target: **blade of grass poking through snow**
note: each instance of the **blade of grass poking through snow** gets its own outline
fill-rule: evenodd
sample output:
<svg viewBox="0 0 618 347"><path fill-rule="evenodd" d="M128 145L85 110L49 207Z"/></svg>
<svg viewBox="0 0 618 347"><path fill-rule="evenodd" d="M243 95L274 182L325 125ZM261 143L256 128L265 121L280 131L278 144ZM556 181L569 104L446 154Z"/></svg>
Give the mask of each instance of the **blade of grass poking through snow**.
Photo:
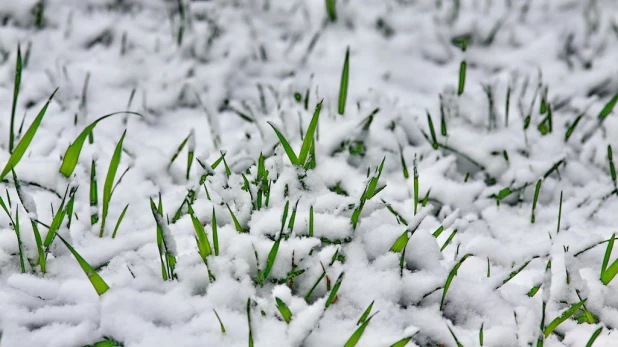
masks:
<svg viewBox="0 0 618 347"><path fill-rule="evenodd" d="M207 257L212 254L212 249L209 242L204 228L198 218L196 217L191 205L188 205L189 209L189 214L190 214L196 235L196 239L198 247L199 252L201 257L204 262L207 262Z"/></svg>
<svg viewBox="0 0 618 347"><path fill-rule="evenodd" d="M23 190L16 175L14 170L11 170L16 190L19 198L22 203L22 205L28 214L31 224L33 231L37 249L38 257L38 264L40 265L42 273L46 273L46 257L45 251L43 247L43 242L39 230L35 221L37 213L36 203L34 199L28 194Z"/></svg>
<svg viewBox="0 0 618 347"><path fill-rule="evenodd" d="M592 347L595 341L602 331L603 327L599 327L591 336L586 345L586 347Z"/></svg>
<svg viewBox="0 0 618 347"><path fill-rule="evenodd" d="M220 325L220 329L223 334L224 332L225 334L226 330L222 321L216 310L213 309L213 311Z"/></svg>
<svg viewBox="0 0 618 347"><path fill-rule="evenodd" d="M239 233L243 233L245 232L237 219L235 215L228 204L226 204L227 207L229 211L234 224L236 229Z"/></svg>
<svg viewBox="0 0 618 347"><path fill-rule="evenodd" d="M275 297L277 309L278 309L282 317L287 324L289 324L291 320L292 316L292 312L291 311L288 307L280 298L276 297Z"/></svg>
<svg viewBox="0 0 618 347"><path fill-rule="evenodd" d="M531 222L531 223L535 223L535 209L537 204L539 193L541 187L542 181L542 179L539 179L536 184L535 190L532 207Z"/></svg>
<svg viewBox="0 0 618 347"><path fill-rule="evenodd" d="M314 233L314 209L312 205L310 208L309 215L308 237L313 237Z"/></svg>
<svg viewBox="0 0 618 347"><path fill-rule="evenodd" d="M14 231L15 231L18 245L19 258L20 262L21 274L26 272L24 260L23 246L20 233L19 226L13 219L9 209L2 198L0 196L0 205L5 212L9 218L11 224L10 224Z"/></svg>
<svg viewBox="0 0 618 347"><path fill-rule="evenodd" d="M414 335L412 336L406 337L396 342L389 347L405 347L412 339Z"/></svg>
<svg viewBox="0 0 618 347"><path fill-rule="evenodd" d="M505 105L505 127L508 127L509 121L510 100L511 90L511 86L509 83L509 86L507 88L506 100Z"/></svg>
<svg viewBox="0 0 618 347"><path fill-rule="evenodd" d="M365 311L363 313L359 319L357 323L357 325L360 325L364 323L367 319L371 311L375 301L372 301Z"/></svg>
<svg viewBox="0 0 618 347"><path fill-rule="evenodd" d="M554 319L548 326L546 326L543 332L546 339L560 324L561 324L568 319L584 304L587 299L585 299L573 305L559 316Z"/></svg>
<svg viewBox="0 0 618 347"><path fill-rule="evenodd" d="M443 290L443 292L440 304L440 310L444 310L443 309L445 301L446 295L454 277L456 276L458 270L466 259L471 256L473 255L471 254L466 254L459 260L450 272L446 280Z"/></svg>
<svg viewBox="0 0 618 347"><path fill-rule="evenodd" d="M191 131L189 135L188 150L187 158L187 162L186 179L189 180L190 176L190 170L193 163L194 155L195 150L196 146L195 132L192 128Z"/></svg>
<svg viewBox="0 0 618 347"><path fill-rule="evenodd" d="M253 338L251 320L251 302L250 297L247 301L246 309L248 322L248 346L250 347L254 347L254 343Z"/></svg>
<svg viewBox="0 0 618 347"><path fill-rule="evenodd" d="M164 280L172 280L176 278L175 270L176 260L176 245L168 226L163 219L162 204L161 198L159 195L159 206L157 207L151 197L150 202L151 210L157 226L157 242L160 258L162 265L162 276Z"/></svg>
<svg viewBox="0 0 618 347"><path fill-rule="evenodd" d="M323 101L320 101L317 105L313 115L310 123L307 129L300 151L298 158L298 165L306 166L308 157L312 146L314 145L314 137L317 127L322 105Z"/></svg>
<svg viewBox="0 0 618 347"><path fill-rule="evenodd" d="M454 339L457 345L457 347L464 347L459 341L457 337L456 336L453 331L447 323L447 327L449 331Z"/></svg>
<svg viewBox="0 0 618 347"><path fill-rule="evenodd" d="M442 95L439 96L440 100L440 109L441 129L441 135L443 136L448 136L446 123L445 117L444 106L443 102Z"/></svg>
<svg viewBox="0 0 618 347"><path fill-rule="evenodd" d="M403 173L404 178L407 179L409 178L409 173L408 171L406 162L403 154L403 150L401 146L399 146L400 153L400 157Z"/></svg>
<svg viewBox="0 0 618 347"><path fill-rule="evenodd" d="M413 161L413 174L414 176L413 180L414 194L414 213L416 216L418 204L419 198L419 176L417 163L417 159L416 154Z"/></svg>
<svg viewBox="0 0 618 347"><path fill-rule="evenodd" d="M561 191L559 203L558 221L557 224L557 233L561 232L560 231L561 218L562 210L563 192Z"/></svg>
<svg viewBox="0 0 618 347"><path fill-rule="evenodd" d="M438 144L434 127L432 119L430 114L427 110L427 119L431 136L432 146L434 149L438 149L439 145Z"/></svg>
<svg viewBox="0 0 618 347"><path fill-rule="evenodd" d="M322 273L315 282L309 291L305 296L304 298L306 302L308 302L311 295L315 289L322 280L326 276L326 272L322 272Z"/></svg>
<svg viewBox="0 0 618 347"><path fill-rule="evenodd" d="M338 114L343 115L345 111L348 88L349 72L349 62L350 50L349 45L346 50L345 58L343 67L342 71L340 87L338 103ZM333 8L334 6L334 0L333 2Z"/></svg>
<svg viewBox="0 0 618 347"><path fill-rule="evenodd" d="M343 280L344 275L343 271L338 277L334 285L333 286L331 291L325 303L325 309L326 309L337 300L337 293L340 287Z"/></svg>
<svg viewBox="0 0 618 347"><path fill-rule="evenodd" d="M87 261L60 235L58 233L58 237L65 245L77 260L80 266L92 284L99 296L103 294L110 288L107 284L103 279Z"/></svg>
<svg viewBox="0 0 618 347"><path fill-rule="evenodd" d="M267 123L272 127L276 134L288 157L290 161L293 165L298 165L299 160L294 152L294 151L285 137L275 126L275 125L270 122Z"/></svg>
<svg viewBox="0 0 618 347"><path fill-rule="evenodd" d="M326 8L329 20L332 22L335 22L337 18L336 11L336 6L335 1L337 0L325 0Z"/></svg>
<svg viewBox="0 0 618 347"><path fill-rule="evenodd" d="M46 254L50 252L50 247L63 221L63 220L67 213L67 208L65 207L65 203L67 194L66 192L53 219L43 244L45 249ZM69 194L70 195L69 202L70 203L74 201L75 197L76 188L73 188ZM68 193L68 187L67 190Z"/></svg>
<svg viewBox="0 0 618 347"><path fill-rule="evenodd" d="M613 156L612 149L611 145L608 145L607 150L607 156L609 164L610 172L610 173L614 187L615 190L617 186L616 181L616 172L615 167L613 161Z"/></svg>
<svg viewBox="0 0 618 347"><path fill-rule="evenodd" d="M608 285L618 273L618 259L613 262L608 269L609 260L613 247L615 239L615 234L613 234L609 240L604 256L602 264L601 273L600 278L604 285Z"/></svg>
<svg viewBox="0 0 618 347"><path fill-rule="evenodd" d="M182 151L192 135L191 131L183 140L173 155L168 164L167 169L169 170L173 163L177 158L180 154L181 150Z"/></svg>
<svg viewBox="0 0 618 347"><path fill-rule="evenodd" d="M579 122L583 117L584 115L583 113L579 115L578 115L574 122L569 126L566 132L564 141L565 143L568 141Z"/></svg>
<svg viewBox="0 0 618 347"><path fill-rule="evenodd" d="M604 107L599 114L598 117L599 120L602 121L610 114L615 106L618 102L618 94L616 94Z"/></svg>
<svg viewBox="0 0 618 347"><path fill-rule="evenodd" d="M484 337L483 333L484 323L482 323L479 331L479 340L480 346L483 346L484 342Z"/></svg>
<svg viewBox="0 0 618 347"><path fill-rule="evenodd" d="M213 205L212 214L212 231L213 237L214 255L217 256L219 255L219 248L218 231L216 215L215 210Z"/></svg>
<svg viewBox="0 0 618 347"><path fill-rule="evenodd" d="M284 208L281 226L280 232L277 236L277 240L274 242L268 255L266 265L264 269L261 274L261 277L258 278L258 284L262 285L267 278L274 265L278 252L279 247L281 242L283 231L285 227L285 223L287 219L287 216L289 208L289 201L287 201Z"/></svg>
<svg viewBox="0 0 618 347"><path fill-rule="evenodd" d="M464 90L466 75L466 70L467 64L465 60L461 62L460 66L459 75L458 94L459 95L463 94Z"/></svg>
<svg viewBox="0 0 618 347"><path fill-rule="evenodd" d="M15 134L14 129L16 108L18 99L21 80L22 70L22 64L21 49L18 43L17 52L16 65L15 69L14 90L12 107L11 114L10 123L9 146L9 153L13 153Z"/></svg>
<svg viewBox="0 0 618 347"><path fill-rule="evenodd" d="M69 177L73 172L77 164L83 145L85 141L88 136L99 122L107 118L115 115L124 114L131 114L143 117L141 114L135 112L125 111L107 114L101 117L96 120L86 127L71 144L67 149L63 158L63 161L59 170L65 177Z"/></svg>
<svg viewBox="0 0 618 347"><path fill-rule="evenodd" d="M56 89L51 95L46 103L36 117L20 141L14 149L0 176L0 180L3 180L8 173L15 167L21 159L32 141L45 115L48 107L51 101L55 94L58 89Z"/></svg>
<svg viewBox="0 0 618 347"><path fill-rule="evenodd" d="M112 234L112 238L115 238L118 230L127 211L129 206L129 204L127 204L124 208L120 215L114 228L114 230Z"/></svg>
<svg viewBox="0 0 618 347"><path fill-rule="evenodd" d="M115 178L121 158L123 142L126 134L126 129L122 135L116 147L112 157L106 177L103 193L103 198L102 217L100 230L99 237L102 238L104 234L107 215L109 210L109 204L111 200L112 196L112 190Z"/></svg>
<svg viewBox="0 0 618 347"><path fill-rule="evenodd" d="M91 162L90 183L90 206L91 214L90 218L91 222L91 226L97 223L99 219L98 214L98 188L96 172L96 161L94 158Z"/></svg>
<svg viewBox="0 0 618 347"><path fill-rule="evenodd" d="M351 336L348 340L344 345L344 347L355 347L361 338L366 328L370 322L371 320L378 312L377 312L371 316L362 323Z"/></svg>

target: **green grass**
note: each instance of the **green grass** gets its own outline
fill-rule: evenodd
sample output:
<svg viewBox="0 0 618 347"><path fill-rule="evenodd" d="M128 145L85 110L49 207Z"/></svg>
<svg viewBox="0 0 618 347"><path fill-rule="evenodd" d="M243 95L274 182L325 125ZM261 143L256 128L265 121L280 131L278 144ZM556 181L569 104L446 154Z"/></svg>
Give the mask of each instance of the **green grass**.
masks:
<svg viewBox="0 0 618 347"><path fill-rule="evenodd" d="M289 324L292 318L292 313L288 307L280 298L276 297L275 297L277 309L278 309L282 317L286 323L287 324Z"/></svg>
<svg viewBox="0 0 618 347"><path fill-rule="evenodd" d="M92 267L64 238L58 234L58 238L63 242L76 259L84 272L87 276L98 295L102 295L110 288L107 284L103 279Z"/></svg>
<svg viewBox="0 0 618 347"><path fill-rule="evenodd" d="M225 333L226 331L225 327L219 315L216 310L213 309L213 311L219 323L220 327L220 329L221 333Z"/></svg>
<svg viewBox="0 0 618 347"><path fill-rule="evenodd" d="M50 103L58 89L56 89L51 95L46 103L31 124L26 132L12 152L11 155L2 172L0 175L0 180L4 180L7 174L13 170L17 165L25 153L33 139L46 113L48 107Z"/></svg>
<svg viewBox="0 0 618 347"><path fill-rule="evenodd" d="M115 238L117 234L117 232L120 226L129 207L129 204L127 204L122 211L119 217L115 226L112 234L112 238Z"/></svg>
<svg viewBox="0 0 618 347"><path fill-rule="evenodd" d="M464 91L466 75L466 72L467 64L465 60L461 62L459 72L458 94L458 95L462 95Z"/></svg>
<svg viewBox="0 0 618 347"><path fill-rule="evenodd" d="M535 211L539 194L542 182L542 179L539 179L536 184L533 201L532 205L531 222L531 223L535 223Z"/></svg>
<svg viewBox="0 0 618 347"><path fill-rule="evenodd" d="M21 82L22 70L23 66L22 61L21 50L20 45L18 45L15 71L14 88L13 101L12 105L10 123L9 146L9 153L13 153L15 137L15 133L14 129L15 119L16 110L20 87Z"/></svg>
<svg viewBox="0 0 618 347"><path fill-rule="evenodd" d="M340 89L338 103L338 113L344 116L347 97L349 76L349 65L350 49L351 48L347 47L345 57L341 78Z"/></svg>
<svg viewBox="0 0 618 347"><path fill-rule="evenodd" d="M472 256L472 254L466 254L457 262L448 275L444 286L440 304L440 310L443 310L447 293L450 286L454 278L457 274L458 269L460 268L463 263L468 257Z"/></svg>
<svg viewBox="0 0 618 347"><path fill-rule="evenodd" d="M103 196L102 217L99 235L99 237L103 237L105 230L105 226L107 217L109 210L109 206L112 196L112 191L116 175L121 158L123 141L126 135L126 129L122 135L118 143L112 156L104 185Z"/></svg>
<svg viewBox="0 0 618 347"><path fill-rule="evenodd" d="M0 196L0 205L7 215L10 221L11 228L15 231L17 240L19 258L21 273L26 273L24 258L23 244L21 238L18 215L18 210L16 210L16 217L14 220L10 211L10 206L7 206L4 200ZM7 190L7 198L9 197ZM10 198L9 201L10 203Z"/></svg>
<svg viewBox="0 0 618 347"><path fill-rule="evenodd" d="M543 333L545 338L548 338L555 329L561 324L575 314L580 307L585 303L586 299L585 299L573 305L559 316L552 320L549 325L544 328Z"/></svg>
<svg viewBox="0 0 618 347"><path fill-rule="evenodd" d="M328 19L332 22L334 22L337 20L336 5L336 0L325 0L327 15L328 15Z"/></svg>
<svg viewBox="0 0 618 347"><path fill-rule="evenodd" d="M98 212L98 185L96 171L96 162L94 159L91 161L90 184L90 200L91 216L90 221L91 219L91 226L97 223L99 219Z"/></svg>
<svg viewBox="0 0 618 347"><path fill-rule="evenodd" d="M157 207L151 197L150 202L151 210L157 226L156 230L157 242L161 264L163 280L168 281L178 278L175 272L176 260L175 256L168 247L166 238L164 235L164 228L168 228L163 218L163 208L161 198L159 195L159 203Z"/></svg>

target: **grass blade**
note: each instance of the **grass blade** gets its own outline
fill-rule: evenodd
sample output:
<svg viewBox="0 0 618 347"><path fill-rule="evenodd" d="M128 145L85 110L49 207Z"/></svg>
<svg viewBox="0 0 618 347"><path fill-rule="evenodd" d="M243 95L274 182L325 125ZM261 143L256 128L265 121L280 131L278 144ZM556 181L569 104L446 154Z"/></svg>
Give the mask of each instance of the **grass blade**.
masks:
<svg viewBox="0 0 618 347"><path fill-rule="evenodd" d="M352 347L356 346L356 345L362 336L366 328L375 314L374 314L363 322L361 326L356 330L344 345L344 347Z"/></svg>
<svg viewBox="0 0 618 347"><path fill-rule="evenodd" d="M340 89L338 103L338 112L340 115L344 115L347 96L348 87L349 73L349 63L350 49L348 45L346 52L341 78ZM334 0L333 2L333 9L334 7Z"/></svg>
<svg viewBox="0 0 618 347"><path fill-rule="evenodd" d="M16 108L18 99L21 80L22 70L22 64L21 49L19 44L18 44L16 64L15 71L14 90L12 108L10 122L9 147L9 153L13 153L15 134L14 129Z"/></svg>
<svg viewBox="0 0 618 347"><path fill-rule="evenodd" d="M544 335L546 339L550 334L561 324L568 319L584 304L587 299L585 299L573 305L567 310L560 315L560 316L555 318L544 330Z"/></svg>
<svg viewBox="0 0 618 347"><path fill-rule="evenodd" d="M563 192L561 191L559 203L559 211L558 216L557 229L557 233L561 232L560 231L561 218L562 210Z"/></svg>
<svg viewBox="0 0 618 347"><path fill-rule="evenodd" d="M316 107L316 108L306 132L300 151L297 161L298 165L305 165L309 154L310 150L314 143L314 135L317 128L318 122L323 101L320 101Z"/></svg>
<svg viewBox="0 0 618 347"><path fill-rule="evenodd" d="M531 223L535 223L535 214L534 214L537 203L538 197L542 182L542 179L539 179L536 184L533 202L532 207Z"/></svg>
<svg viewBox="0 0 618 347"><path fill-rule="evenodd" d="M604 107L598 116L598 119L602 121L603 120L611 113L614 107L618 102L618 94L616 94Z"/></svg>
<svg viewBox="0 0 618 347"><path fill-rule="evenodd" d="M438 149L439 146L437 140L435 130L431 116L429 112L427 112L427 117L430 133L432 142L432 146L434 149Z"/></svg>
<svg viewBox="0 0 618 347"><path fill-rule="evenodd" d="M286 323L289 324L291 320L292 316L292 312L291 311L288 307L280 298L276 297L275 297L277 308Z"/></svg>
<svg viewBox="0 0 618 347"><path fill-rule="evenodd" d="M410 237L408 230L407 230L402 233L402 234L395 242L390 249L390 251L398 253L398 252L402 252L406 247L409 241Z"/></svg>
<svg viewBox="0 0 618 347"><path fill-rule="evenodd" d="M253 338L251 320L251 301L252 300L248 299L246 308L248 323L248 335L249 333L248 340L248 346L250 347L254 347L254 343Z"/></svg>
<svg viewBox="0 0 618 347"><path fill-rule="evenodd" d="M97 292L99 296L105 293L109 288L107 284L92 267L87 262L62 236L58 234L58 237L65 245L70 251L76 259Z"/></svg>
<svg viewBox="0 0 618 347"><path fill-rule="evenodd" d="M363 324L367 319L371 311L375 301L372 301L371 303L364 312L361 316L357 323L357 325Z"/></svg>
<svg viewBox="0 0 618 347"><path fill-rule="evenodd" d="M62 173L65 177L69 177L73 172L76 166L84 143L86 139L98 123L103 120L109 117L120 114L133 114L142 117L144 117L140 114L135 112L125 111L110 113L99 118L86 127L84 129L66 150L59 172Z"/></svg>
<svg viewBox="0 0 618 347"><path fill-rule="evenodd" d="M213 205L212 214L212 231L213 237L214 255L217 256L219 255L219 247L218 234L218 230L216 216L215 210Z"/></svg>
<svg viewBox="0 0 618 347"><path fill-rule="evenodd" d="M36 117L20 141L14 149L5 167L0 175L0 180L4 179L6 175L14 169L25 153L28 147L32 141L46 113L48 107L51 101L55 94L58 89L56 89L51 95L46 103Z"/></svg>
<svg viewBox="0 0 618 347"><path fill-rule="evenodd" d="M237 219L235 215L228 204L226 204L227 207L229 211L236 229L239 233L243 233L245 232Z"/></svg>
<svg viewBox="0 0 618 347"><path fill-rule="evenodd" d="M129 205L130 204L127 204L121 213L114 228L114 230L112 234L112 238L115 238L120 225L128 209Z"/></svg>
<svg viewBox="0 0 618 347"><path fill-rule="evenodd" d="M450 327L450 326L447 325L447 327L449 331L454 339L457 345L457 347L464 347L459 341L458 339Z"/></svg>
<svg viewBox="0 0 618 347"><path fill-rule="evenodd" d="M337 300L337 293L340 287L343 280L344 275L343 271L338 277L325 303L325 309L326 309Z"/></svg>
<svg viewBox="0 0 618 347"><path fill-rule="evenodd" d="M180 153L187 143L192 134L190 131L189 135L187 135L178 147L176 151L173 155L169 163L168 164L167 168L169 171L169 169L175 160L176 160Z"/></svg>
<svg viewBox="0 0 618 347"><path fill-rule="evenodd" d="M121 158L123 142L126 134L126 129L122 135L116 147L110 163L105 182L104 187L103 193L103 197L102 220L100 230L99 237L103 237L106 220L112 195L112 190L115 178Z"/></svg>
<svg viewBox="0 0 618 347"><path fill-rule="evenodd" d="M329 20L332 22L335 22L337 18L336 11L335 0L326 0L326 8Z"/></svg>
<svg viewBox="0 0 618 347"><path fill-rule="evenodd" d="M285 137L275 126L275 125L270 122L267 123L272 127L276 134L288 157L290 161L293 165L298 165L299 161L294 151Z"/></svg>
<svg viewBox="0 0 618 347"><path fill-rule="evenodd" d="M220 329L223 334L224 332L225 334L226 330L223 324L221 319L216 311L216 310L213 309L213 313L214 312L217 319L220 325Z"/></svg>
<svg viewBox="0 0 618 347"><path fill-rule="evenodd" d="M579 122L583 117L584 115L583 113L579 115L578 115L574 122L570 125L566 132L564 141L565 143L568 141Z"/></svg>
<svg viewBox="0 0 618 347"><path fill-rule="evenodd" d="M446 295L454 277L456 276L458 270L466 259L473 254L465 254L453 268L450 272L445 283L443 290L443 292L440 304L440 310L443 310L444 305L445 301Z"/></svg>
<svg viewBox="0 0 618 347"><path fill-rule="evenodd" d="M459 95L463 94L464 90L466 75L466 70L467 64L465 60L461 62L460 67L459 76L458 95Z"/></svg>
<svg viewBox="0 0 618 347"><path fill-rule="evenodd" d="M586 345L586 347L592 347L593 344L602 331L603 327L599 327L592 335L588 341Z"/></svg>
<svg viewBox="0 0 618 347"><path fill-rule="evenodd" d="M96 172L96 161L93 159L91 162L90 185L90 198L91 220L91 226L97 223L99 219L98 216L98 188Z"/></svg>
<svg viewBox="0 0 618 347"><path fill-rule="evenodd" d="M406 337L396 342L389 347L404 347L412 340L413 336L408 336L410 337Z"/></svg>

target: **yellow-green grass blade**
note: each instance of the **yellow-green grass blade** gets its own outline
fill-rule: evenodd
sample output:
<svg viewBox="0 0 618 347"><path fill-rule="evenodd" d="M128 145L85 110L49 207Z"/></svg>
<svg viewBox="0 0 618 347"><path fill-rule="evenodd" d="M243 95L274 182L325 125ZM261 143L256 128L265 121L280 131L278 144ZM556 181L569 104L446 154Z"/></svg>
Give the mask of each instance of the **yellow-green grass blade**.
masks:
<svg viewBox="0 0 618 347"><path fill-rule="evenodd" d="M535 190L532 207L531 222L531 223L535 223L535 210L537 203L540 190L542 182L542 179L539 179L536 184Z"/></svg>
<svg viewBox="0 0 618 347"><path fill-rule="evenodd" d="M312 147L314 143L314 135L316 131L323 101L320 101L316 107L316 108L306 132L300 151L298 158L298 165L305 165L307 158Z"/></svg>
<svg viewBox="0 0 618 347"><path fill-rule="evenodd" d="M484 333L483 331L484 327L484 323L482 323L479 332L479 340L480 346L483 346L484 344Z"/></svg>
<svg viewBox="0 0 618 347"><path fill-rule="evenodd" d="M84 143L89 134L90 134L98 123L105 119L115 115L124 114L131 114L143 117L141 114L135 112L127 111L122 111L120 112L110 113L99 118L86 127L71 144L67 149L63 158L63 161L59 170L65 177L69 177L73 172L78 162L79 157Z"/></svg>
<svg viewBox="0 0 618 347"><path fill-rule="evenodd" d="M309 215L308 237L313 237L314 233L314 209L312 205L310 208Z"/></svg>
<svg viewBox="0 0 618 347"><path fill-rule="evenodd" d="M238 233L243 233L245 232L236 217L229 204L226 204L227 207L229 211L236 229Z"/></svg>
<svg viewBox="0 0 618 347"><path fill-rule="evenodd" d="M99 219L98 214L98 185L96 171L96 161L93 159L91 162L90 185L90 198L91 220L91 226L97 223Z"/></svg>
<svg viewBox="0 0 618 347"><path fill-rule="evenodd" d="M129 205L128 203L124 208L120 215L114 228L114 230L112 234L112 238L115 238L118 230L122 221L123 221L125 215L128 209Z"/></svg>
<svg viewBox="0 0 618 347"><path fill-rule="evenodd" d="M290 161L293 165L299 165L299 161L298 158L294 152L294 151L285 137L277 128L275 125L270 122L267 123L272 127L276 134L288 157Z"/></svg>
<svg viewBox="0 0 618 347"><path fill-rule="evenodd" d="M335 1L337 0L325 0L326 2L326 8L329 20L333 22L336 21L337 17L336 10L336 6Z"/></svg>
<svg viewBox="0 0 618 347"><path fill-rule="evenodd" d="M448 324L447 323L447 327L452 336L456 343L457 347L464 347L459 341L458 339Z"/></svg>
<svg viewBox="0 0 618 347"><path fill-rule="evenodd" d="M587 299L584 299L579 302L573 305L559 316L554 319L543 331L545 338L549 337L552 332L561 324L568 319L584 304Z"/></svg>
<svg viewBox="0 0 618 347"><path fill-rule="evenodd" d="M48 107L51 101L55 94L58 89L56 89L51 95L46 103L36 117L30 126L13 151L0 176L0 180L3 180L10 171L14 169L25 153L33 139L46 113Z"/></svg>
<svg viewBox="0 0 618 347"><path fill-rule="evenodd" d="M289 324L292 318L292 313L290 309L288 307L280 298L276 297L275 297L277 309L278 309L282 317L287 324Z"/></svg>
<svg viewBox="0 0 618 347"><path fill-rule="evenodd" d="M67 209L65 206L66 192L63 198L59 207L56 214L53 219L46 237L44 242L44 246L46 250L46 253L49 252L49 248L51 245L67 213ZM75 197L75 190L71 190L69 202L74 201Z"/></svg>
<svg viewBox="0 0 618 347"><path fill-rule="evenodd" d="M318 285L326 275L326 272L322 272L322 273L314 283L310 290L309 291L305 296L304 298L307 303L313 292L317 287Z"/></svg>
<svg viewBox="0 0 618 347"><path fill-rule="evenodd" d="M406 337L396 342L389 347L404 347L412 340L413 336L408 336L410 337Z"/></svg>
<svg viewBox="0 0 618 347"><path fill-rule="evenodd" d="M363 334L366 328L370 322L377 312L376 313L367 319L361 324L344 345L344 347L352 347L356 346Z"/></svg>
<svg viewBox="0 0 618 347"><path fill-rule="evenodd" d="M191 205L188 204L189 208L189 211L197 238L197 242L198 248L200 255L205 262L207 257L212 254L212 249L203 226L197 217L196 217Z"/></svg>
<svg viewBox="0 0 618 347"><path fill-rule="evenodd" d="M11 114L10 123L9 146L9 153L13 153L15 134L14 128L17 103L20 88L22 72L22 62L21 49L18 43L17 54L15 72L13 100Z"/></svg>
<svg viewBox="0 0 618 347"><path fill-rule="evenodd" d="M65 240L62 236L58 234L58 237L65 245L77 260L80 266L92 284L98 295L104 294L109 288L107 284L103 279L85 259Z"/></svg>
<svg viewBox="0 0 618 347"><path fill-rule="evenodd" d="M466 73L466 69L467 65L466 60L462 61L460 65L459 76L458 95L459 95L463 94L465 85Z"/></svg>
<svg viewBox="0 0 618 347"><path fill-rule="evenodd" d="M14 221L9 209L2 198L0 196L0 205L7 215L16 234L18 244L18 248L20 263L21 272L24 273L26 272L24 259L23 254L23 244L22 244L20 232L18 223Z"/></svg>
<svg viewBox="0 0 618 347"><path fill-rule="evenodd" d="M219 246L218 231L216 215L215 210L213 205L212 214L212 231L213 237L214 255L217 256L219 255Z"/></svg>
<svg viewBox="0 0 618 347"><path fill-rule="evenodd" d="M410 236L408 230L405 230L401 235L394 243L390 249L390 251L398 253L398 252L402 252L406 247L409 241Z"/></svg>
<svg viewBox="0 0 618 347"><path fill-rule="evenodd" d="M470 256L472 256L472 254L465 254L453 268L450 272L445 283L443 290L443 292L440 304L440 310L443 310L444 305L446 296L449 288L453 280L453 279L456 275L458 270L466 259Z"/></svg>
<svg viewBox="0 0 618 347"><path fill-rule="evenodd" d="M167 167L169 171L169 169L173 163L177 158L182 150L184 148L188 141L191 136L191 133L188 134L190 135L187 135L178 147L176 151L173 155Z"/></svg>
<svg viewBox="0 0 618 347"><path fill-rule="evenodd" d="M106 177L103 193L103 197L102 220L100 230L99 237L103 237L105 230L106 219L109 209L109 204L111 200L113 186L115 179L116 174L120 163L122 151L122 147L124 139L126 135L126 129L122 135L116 147L112 157Z"/></svg>
<svg viewBox="0 0 618 347"><path fill-rule="evenodd" d="M349 75L349 64L350 50L349 45L346 50L345 58L341 76L340 89L338 103L338 113L341 115L344 115L347 96L348 89ZM333 6L334 8L334 3Z"/></svg>

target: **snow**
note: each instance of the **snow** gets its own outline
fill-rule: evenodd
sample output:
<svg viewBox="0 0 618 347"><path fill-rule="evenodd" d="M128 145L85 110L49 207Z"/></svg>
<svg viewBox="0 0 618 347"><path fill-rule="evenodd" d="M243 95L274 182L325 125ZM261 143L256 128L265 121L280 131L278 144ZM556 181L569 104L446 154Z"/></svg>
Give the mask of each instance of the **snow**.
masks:
<svg viewBox="0 0 618 347"><path fill-rule="evenodd" d="M248 346L247 299L251 300L251 327L256 346L343 346L358 327L358 320L371 301L376 314L356 346L385 347L414 334L409 346L456 346L449 327L464 346L479 346L478 333L482 324L486 346L529 346L541 336L542 303L546 303L545 325L581 299L599 322L578 324L574 317L564 322L544 342L545 346L584 346L597 328L604 327L593 347L618 345L618 279L604 286L599 277L607 242L582 252L615 234L616 198L606 148L618 149L618 108L599 123L598 114L618 90L618 3L614 0L485 1L481 0L336 0L337 22L328 22L324 1L251 0L180 1L46 0L41 28L36 28L36 0L0 1L0 108L4 111L0 127L0 162L7 163L17 44L25 61L16 114L17 126L25 114L24 132L54 89L59 88L35 137L15 169L22 188L16 193L12 180L0 183L0 191L14 218L18 209L25 256L38 258L29 216L38 221L43 240L67 186L78 187L70 229L66 218L59 232L111 287L99 297L71 253L56 238L47 257L47 273L26 263L26 274L20 272L17 239L4 210L0 214L0 327L2 347L92 345L108 336L129 346ZM91 159L102 164L96 171L105 173L119 135L127 128L120 170L131 167L115 191L107 221L112 228L125 205L130 206L115 239L98 237L98 228L90 225L89 189ZM294 168L267 121L277 125L298 155L317 102L324 101L315 138L316 169ZM189 190L196 192L193 208L214 248L212 210L216 212L220 256L209 255L207 269L198 253L193 224L187 213L168 226ZM67 147L86 126L102 115L125 109L144 115L110 117L95 127L93 145L86 141L76 168L69 179L57 172ZM156 225L161 225L168 252L176 256L178 280L163 282L156 240ZM270 184L269 205L254 211L258 155L263 154ZM387 157L377 187L387 186L364 204L356 229L349 222L382 158ZM186 162L180 158L168 170L169 160L188 133L187 147L207 168L194 164L189 181L185 179ZM266 282L256 283L281 228L285 202L291 204L276 257ZM345 52L350 47L350 74L345 115L338 114L338 97ZM539 112L544 89L553 112L552 132L543 136L538 127L546 115ZM335 302L325 310L325 300L341 273L345 275ZM443 288L451 270L467 254L449 288L441 311ZM403 255L389 250L404 231L410 236ZM152 214L148 199L161 193L164 215ZM182 42L178 44L179 2L185 5L186 20ZM465 90L458 96L459 63L467 62ZM276 307L275 296L293 312L289 326ZM420 201L429 193L427 206L414 207L414 178L418 178ZM427 113L431 116L440 149L431 147ZM223 154L233 174L228 177L223 163L214 170L209 166ZM451 42L461 36L469 38L465 52ZM542 183L531 224L535 186L540 178ZM238 233L226 203L247 232ZM495 196L508 186L512 193L497 204ZM292 231L287 228L295 202L299 201ZM566 131L582 113L577 127L565 142ZM197 181L205 174L210 201ZM364 119L377 109L369 129L363 129ZM313 208L313 236L309 236L309 211ZM227 331L222 333L213 310L218 313ZM526 295L536 285L542 285L535 296ZM442 112L446 121L446 137L442 132ZM242 173L252 185L246 192ZM403 176L402 157L410 177ZM304 298L324 273L310 297ZM559 200L563 197L558 229ZM82 95L87 75L88 93ZM560 160L557 170L545 175ZM442 225L439 237L431 235Z"/></svg>

